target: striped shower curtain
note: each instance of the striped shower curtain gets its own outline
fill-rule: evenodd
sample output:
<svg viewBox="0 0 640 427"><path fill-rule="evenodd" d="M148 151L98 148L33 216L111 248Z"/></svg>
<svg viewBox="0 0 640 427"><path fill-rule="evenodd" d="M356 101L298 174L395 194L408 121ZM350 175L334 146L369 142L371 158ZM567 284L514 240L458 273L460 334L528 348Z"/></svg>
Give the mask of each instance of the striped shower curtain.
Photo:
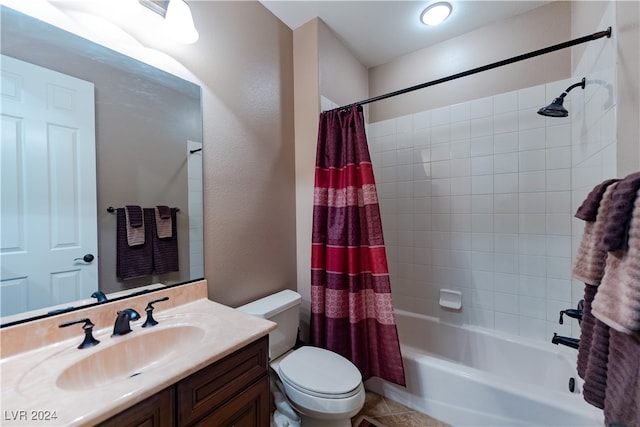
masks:
<svg viewBox="0 0 640 427"><path fill-rule="evenodd" d="M366 138L362 108L354 105L348 109L323 112L320 117L315 174L311 276L311 341L313 345L331 350L351 360L361 372L364 380L376 376L400 385L406 385L392 301L389 275L374 177Z"/></svg>

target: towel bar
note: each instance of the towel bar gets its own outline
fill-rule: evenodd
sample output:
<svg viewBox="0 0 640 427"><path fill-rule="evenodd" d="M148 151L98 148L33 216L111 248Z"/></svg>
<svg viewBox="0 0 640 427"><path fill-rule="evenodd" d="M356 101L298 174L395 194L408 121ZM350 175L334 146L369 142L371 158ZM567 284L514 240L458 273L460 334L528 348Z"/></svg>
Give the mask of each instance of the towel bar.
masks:
<svg viewBox="0 0 640 427"><path fill-rule="evenodd" d="M114 208L110 206L105 210L110 213L114 213L116 212L116 208ZM176 212L180 212L180 209L179 208L175 208L176 210Z"/></svg>

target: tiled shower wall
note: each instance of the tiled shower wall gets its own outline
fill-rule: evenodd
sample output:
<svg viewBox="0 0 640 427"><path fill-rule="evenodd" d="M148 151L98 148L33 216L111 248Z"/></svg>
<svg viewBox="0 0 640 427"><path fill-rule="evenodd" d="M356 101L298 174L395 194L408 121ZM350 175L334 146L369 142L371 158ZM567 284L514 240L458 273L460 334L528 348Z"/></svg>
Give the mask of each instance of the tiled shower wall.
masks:
<svg viewBox="0 0 640 427"><path fill-rule="evenodd" d="M374 165L390 268L394 301L397 308L438 317L454 323L467 323L541 340L549 340L553 333L572 335L570 322L558 325L558 311L573 306L570 271L572 258L572 127L570 118L546 118L536 114L537 109L559 95L573 81L565 80L370 124L368 128L368 139ZM462 309L458 311L441 308L438 303L440 289L453 289L462 292ZM571 111L570 95L565 105Z"/></svg>

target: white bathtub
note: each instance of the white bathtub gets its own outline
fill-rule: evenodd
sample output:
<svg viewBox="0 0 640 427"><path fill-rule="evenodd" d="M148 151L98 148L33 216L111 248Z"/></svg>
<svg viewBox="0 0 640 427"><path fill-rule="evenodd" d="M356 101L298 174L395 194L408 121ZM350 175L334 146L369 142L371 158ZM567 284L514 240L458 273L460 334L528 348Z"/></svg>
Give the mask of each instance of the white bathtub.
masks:
<svg viewBox="0 0 640 427"><path fill-rule="evenodd" d="M366 382L366 388L455 426L604 426L602 411L586 403L580 393L582 383L576 372L576 350L498 333L487 329L449 324L433 318L396 309L397 320L406 376L407 388L401 387L374 377ZM576 388L574 394L569 391L569 378L575 378Z"/></svg>

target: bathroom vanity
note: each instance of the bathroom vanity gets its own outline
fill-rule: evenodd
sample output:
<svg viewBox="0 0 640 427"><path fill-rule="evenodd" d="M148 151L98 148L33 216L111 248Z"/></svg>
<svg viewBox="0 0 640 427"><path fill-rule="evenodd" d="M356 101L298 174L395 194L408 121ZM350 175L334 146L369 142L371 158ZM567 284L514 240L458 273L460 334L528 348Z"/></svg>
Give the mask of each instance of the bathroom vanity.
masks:
<svg viewBox="0 0 640 427"><path fill-rule="evenodd" d="M277 324L208 300L206 280L195 283L161 290L127 299L1 329L2 354L1 358L3 425L26 426L62 426L85 425L120 426L229 426L234 425L269 426L268 334ZM143 314L141 319L131 322L131 332L123 336L112 336L116 313L128 308ZM81 324L60 328L59 324L88 317L95 324L93 335L100 343L89 348L77 349L85 334ZM147 302L166 296L170 299L157 305L153 316L159 323L154 327L142 328Z"/></svg>
<svg viewBox="0 0 640 427"><path fill-rule="evenodd" d="M208 366L100 424L99 426L119 427L128 426L155 426L159 427L204 425L209 426L224 426L241 425L261 427L269 424L268 337L263 337L219 361Z"/></svg>

